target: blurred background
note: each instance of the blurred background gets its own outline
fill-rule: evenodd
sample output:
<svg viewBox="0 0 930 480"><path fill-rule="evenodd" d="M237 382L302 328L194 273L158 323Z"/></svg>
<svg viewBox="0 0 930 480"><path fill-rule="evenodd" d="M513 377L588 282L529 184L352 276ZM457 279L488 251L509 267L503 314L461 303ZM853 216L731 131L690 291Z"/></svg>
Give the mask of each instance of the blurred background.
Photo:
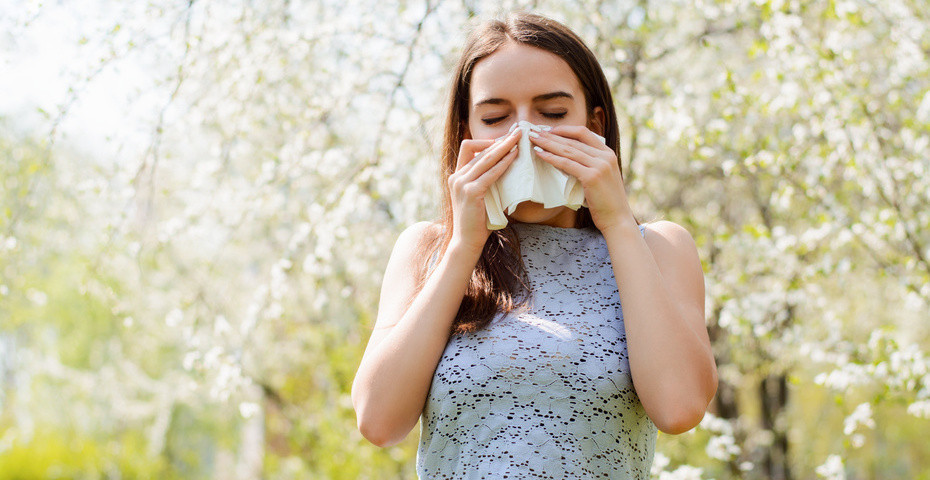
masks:
<svg viewBox="0 0 930 480"><path fill-rule="evenodd" d="M621 122L623 172L634 210L645 220L668 219L687 227L697 242L706 278L706 318L721 375L717 396L700 426L680 436L659 435L653 474L657 479L930 479L930 149L930 4L926 0L424 1L28 1L2 0L0 9L0 479L259 479L413 479L419 425L401 445L381 450L360 436L350 398L351 383L374 322L383 271L397 235L408 225L438 215L440 138L448 80L470 25L513 8L551 15L579 33L597 55L611 84Z"/></svg>

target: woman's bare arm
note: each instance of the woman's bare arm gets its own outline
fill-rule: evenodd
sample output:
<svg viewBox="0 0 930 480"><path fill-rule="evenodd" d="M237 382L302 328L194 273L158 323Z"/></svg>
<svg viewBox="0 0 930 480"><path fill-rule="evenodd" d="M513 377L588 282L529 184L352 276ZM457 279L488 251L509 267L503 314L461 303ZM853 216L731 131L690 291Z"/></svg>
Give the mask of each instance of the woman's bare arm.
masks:
<svg viewBox="0 0 930 480"><path fill-rule="evenodd" d="M449 338L449 331L465 293L467 283L481 254L452 243L407 309L407 301L414 294L415 276L422 253L417 251L418 240L429 232L431 222L419 222L404 230L396 242L384 275L376 323L353 382L351 394L360 432L371 442L382 447L392 446L402 441L416 424L424 406L433 375Z"/></svg>
<svg viewBox="0 0 930 480"><path fill-rule="evenodd" d="M704 317L704 277L694 240L684 228L672 222L661 221L649 225L645 240L640 234L635 224L620 224L613 231L604 232L621 298L632 378L637 394L647 413L661 431L676 435L689 430L700 422L717 389L717 371Z"/></svg>

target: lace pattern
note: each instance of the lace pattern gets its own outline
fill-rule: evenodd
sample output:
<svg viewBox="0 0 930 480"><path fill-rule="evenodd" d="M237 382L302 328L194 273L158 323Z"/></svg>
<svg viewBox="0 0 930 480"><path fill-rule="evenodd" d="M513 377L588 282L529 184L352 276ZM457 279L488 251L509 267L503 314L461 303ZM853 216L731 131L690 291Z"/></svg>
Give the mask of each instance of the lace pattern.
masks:
<svg viewBox="0 0 930 480"><path fill-rule="evenodd" d="M560 228L537 224L514 223L532 290L529 309L495 317L486 329L472 334L452 335L436 368L422 416L416 467L420 479L578 478L647 479L653 458L657 429L644 410L634 390L630 373L620 298L604 238L596 229Z"/></svg>

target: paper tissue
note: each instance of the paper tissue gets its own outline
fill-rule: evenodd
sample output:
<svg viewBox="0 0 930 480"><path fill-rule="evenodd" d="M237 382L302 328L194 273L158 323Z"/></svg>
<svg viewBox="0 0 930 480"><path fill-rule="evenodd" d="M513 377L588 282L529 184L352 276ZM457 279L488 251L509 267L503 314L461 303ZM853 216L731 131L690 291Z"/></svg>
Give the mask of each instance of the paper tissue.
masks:
<svg viewBox="0 0 930 480"><path fill-rule="evenodd" d="M522 129L522 134L518 143L518 156L503 175L486 191L485 200L487 215L487 229L498 230L504 228L508 222L504 212L511 215L519 203L528 200L542 204L546 209L564 205L574 210L587 205L581 183L575 178L564 173L544 160L538 158L529 137L529 131L541 131L540 127L526 121L521 121L510 128L511 133L515 128Z"/></svg>

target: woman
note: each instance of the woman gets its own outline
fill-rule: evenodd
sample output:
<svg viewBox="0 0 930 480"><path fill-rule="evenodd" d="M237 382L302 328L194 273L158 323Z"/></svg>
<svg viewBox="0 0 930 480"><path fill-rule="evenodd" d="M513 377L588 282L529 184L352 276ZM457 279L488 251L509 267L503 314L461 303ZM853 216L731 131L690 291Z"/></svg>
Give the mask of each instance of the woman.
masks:
<svg viewBox="0 0 930 480"><path fill-rule="evenodd" d="M647 478L652 460L657 430L676 435L697 426L716 391L717 373L704 321L703 275L694 240L684 228L666 220L643 226L634 218L623 186L619 158L619 130L610 90L598 62L580 39L563 25L541 16L521 13L477 27L466 43L452 84L443 151L444 209L439 223L421 222L407 228L398 238L386 270L376 324L353 384L352 397L361 433L379 447L402 442L422 415L417 471L421 478ZM488 230L484 195L516 157L520 128L506 134L520 120L553 127L532 137L538 157L581 181L587 205L576 210L524 201L512 212L504 229Z"/></svg>

